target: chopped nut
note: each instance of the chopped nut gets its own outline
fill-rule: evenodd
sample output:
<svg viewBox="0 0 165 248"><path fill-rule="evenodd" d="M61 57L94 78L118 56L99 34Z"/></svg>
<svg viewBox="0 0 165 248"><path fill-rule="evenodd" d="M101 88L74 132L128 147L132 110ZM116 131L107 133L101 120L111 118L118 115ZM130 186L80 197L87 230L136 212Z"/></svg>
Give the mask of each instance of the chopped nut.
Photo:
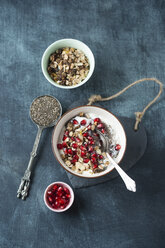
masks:
<svg viewBox="0 0 165 248"><path fill-rule="evenodd" d="M63 154L61 154L61 158L64 160L65 159L65 155Z"/></svg>
<svg viewBox="0 0 165 248"><path fill-rule="evenodd" d="M101 154L101 150L99 149L97 149L96 152L100 155Z"/></svg>
<svg viewBox="0 0 165 248"><path fill-rule="evenodd" d="M69 132L69 136L72 137L73 136L73 132L71 132L73 131Z"/></svg>
<svg viewBox="0 0 165 248"><path fill-rule="evenodd" d="M82 112L80 112L79 116L82 117L84 116L84 113Z"/></svg>
<svg viewBox="0 0 165 248"><path fill-rule="evenodd" d="M68 166L72 165L70 164L72 163L68 160L64 163Z"/></svg>
<svg viewBox="0 0 165 248"><path fill-rule="evenodd" d="M94 124L91 126L91 130L94 131L96 126Z"/></svg>
<svg viewBox="0 0 165 248"><path fill-rule="evenodd" d="M76 165L75 163L76 170L75 171L79 173L82 173L85 169L85 168L84 164L80 163L81 162L76 162Z"/></svg>

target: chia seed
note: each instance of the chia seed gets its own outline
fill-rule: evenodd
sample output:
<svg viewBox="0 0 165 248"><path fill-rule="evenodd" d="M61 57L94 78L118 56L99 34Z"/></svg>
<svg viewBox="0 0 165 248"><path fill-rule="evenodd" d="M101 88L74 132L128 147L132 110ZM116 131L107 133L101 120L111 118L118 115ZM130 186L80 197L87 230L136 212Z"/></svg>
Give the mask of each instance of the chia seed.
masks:
<svg viewBox="0 0 165 248"><path fill-rule="evenodd" d="M59 117L60 113L61 107L59 103L54 97L45 95L46 96L41 96L37 98L32 102L30 110L30 114L32 119L37 125L42 126L49 126Z"/></svg>

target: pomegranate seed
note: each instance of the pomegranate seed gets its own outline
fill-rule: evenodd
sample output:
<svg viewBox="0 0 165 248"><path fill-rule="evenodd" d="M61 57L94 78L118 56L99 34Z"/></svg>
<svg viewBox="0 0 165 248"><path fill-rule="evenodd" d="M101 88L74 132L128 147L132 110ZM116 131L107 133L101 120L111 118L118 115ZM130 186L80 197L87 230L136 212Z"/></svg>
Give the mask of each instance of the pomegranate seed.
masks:
<svg viewBox="0 0 165 248"><path fill-rule="evenodd" d="M64 135L63 137L63 141L68 137Z"/></svg>
<svg viewBox="0 0 165 248"><path fill-rule="evenodd" d="M77 154L77 150L74 150L73 153L73 155L76 155Z"/></svg>
<svg viewBox="0 0 165 248"><path fill-rule="evenodd" d="M75 125L79 124L78 123L78 122L75 118L73 121L74 126Z"/></svg>
<svg viewBox="0 0 165 248"><path fill-rule="evenodd" d="M68 151L65 147L64 150L63 148L64 154L68 154Z"/></svg>
<svg viewBox="0 0 165 248"><path fill-rule="evenodd" d="M89 147L88 146L88 145L85 141L84 144L85 148Z"/></svg>
<svg viewBox="0 0 165 248"><path fill-rule="evenodd" d="M97 158L97 154L95 153L94 153L90 156L93 157Z"/></svg>
<svg viewBox="0 0 165 248"><path fill-rule="evenodd" d="M70 138L72 139L70 140L75 141L75 138L73 137Z"/></svg>
<svg viewBox="0 0 165 248"><path fill-rule="evenodd" d="M93 140L93 137L92 136L88 136L88 140Z"/></svg>
<svg viewBox="0 0 165 248"><path fill-rule="evenodd" d="M66 194L66 197L69 198L72 196L70 194Z"/></svg>
<svg viewBox="0 0 165 248"><path fill-rule="evenodd" d="M93 169L95 169L99 167L97 166L99 165L95 164L93 165Z"/></svg>
<svg viewBox="0 0 165 248"><path fill-rule="evenodd" d="M88 125L87 128L89 130L91 130L91 125Z"/></svg>
<svg viewBox="0 0 165 248"><path fill-rule="evenodd" d="M68 188L64 187L64 192L67 194L71 193L70 192Z"/></svg>
<svg viewBox="0 0 165 248"><path fill-rule="evenodd" d="M88 142L90 143L88 144L93 145L95 143L94 140L92 140Z"/></svg>
<svg viewBox="0 0 165 248"><path fill-rule="evenodd" d="M104 134L105 133L105 129L101 129L101 132Z"/></svg>
<svg viewBox="0 0 165 248"><path fill-rule="evenodd" d="M61 150L63 147L63 145L61 144L57 144L57 148Z"/></svg>
<svg viewBox="0 0 165 248"><path fill-rule="evenodd" d="M83 126L87 125L86 124L86 120L83 120L79 123Z"/></svg>
<svg viewBox="0 0 165 248"><path fill-rule="evenodd" d="M103 157L102 155L99 155L99 158L100 160L104 158Z"/></svg>
<svg viewBox="0 0 165 248"><path fill-rule="evenodd" d="M74 159L78 160L79 158L79 157L76 153L73 157L73 159Z"/></svg>
<svg viewBox="0 0 165 248"><path fill-rule="evenodd" d="M57 200L55 203L55 208L59 208L60 206L59 202Z"/></svg>
<svg viewBox="0 0 165 248"><path fill-rule="evenodd" d="M77 159L72 159L71 162L71 164L75 164L77 161Z"/></svg>
<svg viewBox="0 0 165 248"><path fill-rule="evenodd" d="M89 134L86 132L84 133L83 134L84 137L88 137Z"/></svg>
<svg viewBox="0 0 165 248"><path fill-rule="evenodd" d="M100 129L104 128L104 125L101 123L97 125L97 128Z"/></svg>
<svg viewBox="0 0 165 248"><path fill-rule="evenodd" d="M59 186L57 190L58 192L62 192L63 188L62 186Z"/></svg>
<svg viewBox="0 0 165 248"><path fill-rule="evenodd" d="M58 187L55 183L55 186L54 184L52 188L55 192L58 188Z"/></svg>
<svg viewBox="0 0 165 248"><path fill-rule="evenodd" d="M54 209L56 207L54 203L53 202L52 206Z"/></svg>
<svg viewBox="0 0 165 248"><path fill-rule="evenodd" d="M90 146L89 145L88 152L93 152L93 148L94 147Z"/></svg>
<svg viewBox="0 0 165 248"><path fill-rule="evenodd" d="M116 149L117 151L121 149L121 147L118 143L115 147L115 151Z"/></svg>
<svg viewBox="0 0 165 248"><path fill-rule="evenodd" d="M59 197L63 196L62 195L62 192L58 192L55 194Z"/></svg>
<svg viewBox="0 0 165 248"><path fill-rule="evenodd" d="M67 143L65 142L63 142L62 145L65 149L67 147Z"/></svg>
<svg viewBox="0 0 165 248"><path fill-rule="evenodd" d="M68 154L72 155L73 153L72 149L69 148L68 150Z"/></svg>
<svg viewBox="0 0 165 248"><path fill-rule="evenodd" d="M52 197L48 197L49 202L52 203L53 202L53 198Z"/></svg>
<svg viewBox="0 0 165 248"><path fill-rule="evenodd" d="M91 160L93 164L96 163L96 158L94 157L92 157Z"/></svg>
<svg viewBox="0 0 165 248"><path fill-rule="evenodd" d="M80 143L81 141L77 136L76 138L76 142Z"/></svg>
<svg viewBox="0 0 165 248"><path fill-rule="evenodd" d="M63 199L59 199L59 201L60 205L64 205L65 204L65 200Z"/></svg>
<svg viewBox="0 0 165 248"><path fill-rule="evenodd" d="M49 195L52 195L52 191L48 190L50 191L47 191L48 196Z"/></svg>
<svg viewBox="0 0 165 248"><path fill-rule="evenodd" d="M84 163L88 163L89 161L89 159L88 158L84 158L83 161Z"/></svg>
<svg viewBox="0 0 165 248"><path fill-rule="evenodd" d="M67 129L65 132L66 137L67 136L69 135L69 131Z"/></svg>
<svg viewBox="0 0 165 248"><path fill-rule="evenodd" d="M95 117L94 122L100 123L101 122L100 118L96 118Z"/></svg>
<svg viewBox="0 0 165 248"><path fill-rule="evenodd" d="M86 152L85 151L81 151L81 157L82 157L86 156Z"/></svg>
<svg viewBox="0 0 165 248"><path fill-rule="evenodd" d="M73 148L77 148L78 146L78 144L77 143L73 143L72 146Z"/></svg>
<svg viewBox="0 0 165 248"><path fill-rule="evenodd" d="M80 149L83 151L87 150L86 149L86 147L82 145L81 144Z"/></svg>

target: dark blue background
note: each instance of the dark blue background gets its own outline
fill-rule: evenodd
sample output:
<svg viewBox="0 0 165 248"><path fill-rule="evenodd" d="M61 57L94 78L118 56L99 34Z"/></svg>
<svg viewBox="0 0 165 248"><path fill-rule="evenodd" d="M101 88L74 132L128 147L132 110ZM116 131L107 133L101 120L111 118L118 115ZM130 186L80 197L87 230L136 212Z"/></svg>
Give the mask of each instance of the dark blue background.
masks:
<svg viewBox="0 0 165 248"><path fill-rule="evenodd" d="M128 173L137 181L137 194L127 192L120 178L92 187L74 190L76 199L72 209L62 214L54 214L46 208L43 201L43 193L48 184L57 180L69 181L65 171L57 163L52 152L50 142L52 129L46 130L43 135L35 170L34 178L29 197L25 202L16 198L16 192L22 176L27 165L37 129L28 117L29 107L33 99L38 95L49 94L56 96L62 103L64 111L80 102L87 103L87 99L91 94L112 95L135 80L145 77L156 77L163 82L165 77L165 1L157 0L109 0L98 1L56 0L26 1L0 0L0 116L1 120L0 141L0 248L44 248L48 247L71 248L75 247L84 248L141 248L145 247L156 248L165 247L165 226L164 222L165 214L165 179L164 152L165 130L165 101L163 93L160 100L149 109L143 120L148 136L148 145L145 155ZM94 74L87 84L74 90L62 90L54 87L46 81L42 73L40 64L42 55L47 46L60 38L74 38L83 41L91 48L95 56L96 64ZM147 82L142 85L136 86L109 103L101 104L117 115L133 117L135 111L141 111L147 102L157 93L158 89L152 82Z"/></svg>

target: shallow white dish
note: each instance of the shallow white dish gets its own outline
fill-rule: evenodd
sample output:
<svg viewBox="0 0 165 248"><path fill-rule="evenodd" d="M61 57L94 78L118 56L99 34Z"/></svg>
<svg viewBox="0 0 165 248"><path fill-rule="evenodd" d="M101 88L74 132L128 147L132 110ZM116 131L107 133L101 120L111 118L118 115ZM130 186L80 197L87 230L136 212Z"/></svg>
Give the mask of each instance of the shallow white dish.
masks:
<svg viewBox="0 0 165 248"><path fill-rule="evenodd" d="M65 124L71 119L77 115L81 112L88 113L89 115L92 114L93 116L101 118L101 119L106 125L110 125L111 126L114 133L114 137L117 143L118 143L122 146L118 155L115 159L116 163L120 163L123 157L126 150L126 135L124 129L122 125L115 115L103 108L95 106L88 106L84 105L86 106L82 106L72 109L64 114L58 122L54 129L54 131L52 135L52 149L55 156L58 161L63 168L72 174L73 174L80 177L89 178L94 178L103 176L111 171L115 167L111 164L109 165L106 170L99 173L91 174L89 172L85 171L81 174L77 173L66 166L60 155L60 153L58 149L57 150L57 145L61 139L62 138Z"/></svg>
<svg viewBox="0 0 165 248"><path fill-rule="evenodd" d="M79 87L87 82L92 75L94 70L95 65L95 61L94 56L92 52L88 46L82 42L78 40L72 39L61 39L51 44L45 51L42 57L41 65L42 69L42 71L46 79L53 85L60 88L65 89L71 89ZM50 55L60 48L64 48L65 47L70 47L75 48L80 50L85 54L88 59L90 66L89 71L87 76L83 81L76 85L72 86L66 86L60 85L51 79L51 78L47 70L49 59Z"/></svg>

